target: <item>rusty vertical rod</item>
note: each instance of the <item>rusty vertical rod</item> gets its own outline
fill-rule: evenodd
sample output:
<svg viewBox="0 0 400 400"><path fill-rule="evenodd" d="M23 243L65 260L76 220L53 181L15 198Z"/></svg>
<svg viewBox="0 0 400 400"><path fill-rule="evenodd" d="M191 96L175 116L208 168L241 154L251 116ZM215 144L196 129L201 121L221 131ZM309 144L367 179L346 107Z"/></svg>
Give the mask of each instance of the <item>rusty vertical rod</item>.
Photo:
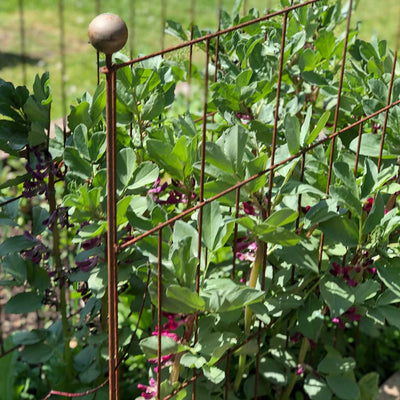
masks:
<svg viewBox="0 0 400 400"><path fill-rule="evenodd" d="M279 67L276 97L275 113L274 118L273 135L271 149L270 165L274 165L275 159L275 155L277 135L277 131L279 116L279 108L281 88L282 83L283 67L284 58L285 42L286 30L287 26L288 12L285 12L282 30L281 44L280 55ZM270 171L269 179L267 199L267 217L269 216L271 209L272 188L273 186L274 170Z"/></svg>
<svg viewBox="0 0 400 400"><path fill-rule="evenodd" d="M66 75L66 70L65 47L65 29L64 18L65 20L64 11L64 0L59 0L59 9L60 31L60 44L59 42L60 49L61 71L61 101L63 124L63 135L64 147L66 143L66 115L67 111L66 98L66 87L65 83ZM99 68L98 71L99 74Z"/></svg>
<svg viewBox="0 0 400 400"><path fill-rule="evenodd" d="M231 275L231 279L234 280L236 275L236 257L237 252L238 226L237 222L235 222L234 230L234 234L233 241L234 239L233 248L233 259ZM239 219L239 212L240 192L240 188L236 188L235 203L235 219Z"/></svg>
<svg viewBox="0 0 400 400"><path fill-rule="evenodd" d="M340 74L339 83L335 113L333 129L333 132L336 132L338 123L339 114L342 91L346 59L351 17L353 0L349 0L349 8L347 17L346 32L343 51L342 56L342 62ZM328 196L331 183L332 172L335 148L336 136L334 136L331 141L331 147L329 161L328 174L326 190L326 193ZM324 241L324 233L321 233L319 249L319 261L318 266L319 270L321 269Z"/></svg>
<svg viewBox="0 0 400 400"><path fill-rule="evenodd" d="M135 27L135 18L136 12L135 5L135 1L131 1L130 3L129 22L129 33L130 31L129 38L129 50L130 58L133 59L134 48L135 32L134 25Z"/></svg>
<svg viewBox="0 0 400 400"><path fill-rule="evenodd" d="M387 125L389 113L389 109L385 111L384 122L381 137L379 154L377 168L379 173L381 166L383 153L383 149L385 140ZM394 82L395 74L397 59L397 46L396 44L396 49L394 53L392 69L391 73L391 77L388 90L387 105L388 106L390 105L391 101L393 86Z"/></svg>
<svg viewBox="0 0 400 400"><path fill-rule="evenodd" d="M356 178L358 168L360 151L361 147L362 134L363 128L363 122L360 122L359 126L358 137L357 147L356 152L356 156L354 170L354 175Z"/></svg>
<svg viewBox="0 0 400 400"><path fill-rule="evenodd" d="M204 180L205 170L206 142L207 120L207 108L208 90L209 68L209 63L210 41L208 38L206 41L206 62L204 80L204 88L203 111L202 136L201 153L200 185L199 198L199 202L202 202L204 199ZM202 223L203 217L203 208L199 208L199 238L198 249L199 263L197 268L196 281L196 291L199 292L200 284L201 244Z"/></svg>
<svg viewBox="0 0 400 400"><path fill-rule="evenodd" d="M219 57L219 52L220 36L217 36L216 39L215 61L214 82L218 81L217 80L218 71ZM218 19L218 26L217 31L219 32L221 29L222 8L222 0L219 0L219 4Z"/></svg>
<svg viewBox="0 0 400 400"><path fill-rule="evenodd" d="M189 45L189 55L188 76L188 80L189 92L187 97L188 101L188 106L189 106L191 99L191 80L192 74L193 54L193 45ZM191 1L190 16L190 41L194 40L193 39L194 31L195 6L194 0Z"/></svg>
<svg viewBox="0 0 400 400"><path fill-rule="evenodd" d="M22 71L23 85L26 85L27 81L26 59L26 42L25 37L26 39L25 28L24 7L24 2L23 0L19 0L19 9L20 31L20 43L21 49L22 67Z"/></svg>
<svg viewBox="0 0 400 400"><path fill-rule="evenodd" d="M161 400L161 372L162 350L162 229L158 229L158 256L157 274L158 278L157 285L157 295L158 299L157 310L157 324L158 328L157 335L157 386L156 400Z"/></svg>
<svg viewBox="0 0 400 400"><path fill-rule="evenodd" d="M338 123L339 114L343 83L347 51L348 42L352 9L353 0L349 0L349 9L347 17L346 33L345 38L344 46L342 56L342 62L340 74L339 83L335 113L333 129L333 132L336 132ZM332 169L334 156L336 136L331 140L331 148L329 164L328 177L326 190L326 194L329 194L329 189L331 181Z"/></svg>
<svg viewBox="0 0 400 400"><path fill-rule="evenodd" d="M108 288L108 301L109 331L108 335L109 345L109 400L119 400L118 363L118 304L117 281L117 236L116 213L116 205L117 201L116 194L117 171L116 164L116 96L115 81L116 73L113 67L111 55L106 55L106 93L107 97L106 110L107 150L107 220L108 224L107 237Z"/></svg>
<svg viewBox="0 0 400 400"><path fill-rule="evenodd" d="M160 40L161 50L164 50L165 46L165 34L166 16L166 0L161 0L161 38Z"/></svg>

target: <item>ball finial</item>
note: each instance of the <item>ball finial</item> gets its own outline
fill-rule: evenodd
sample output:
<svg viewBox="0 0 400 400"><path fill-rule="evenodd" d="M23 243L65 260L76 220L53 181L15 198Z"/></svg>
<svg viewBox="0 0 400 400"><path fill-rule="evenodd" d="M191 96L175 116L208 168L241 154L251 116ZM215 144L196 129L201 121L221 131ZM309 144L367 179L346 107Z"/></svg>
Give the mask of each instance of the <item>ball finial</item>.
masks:
<svg viewBox="0 0 400 400"><path fill-rule="evenodd" d="M126 25L122 18L117 15L110 13L104 13L95 17L89 25L88 32L90 42L97 50L106 54L106 55L110 55L118 51L126 44L128 36L128 30Z"/></svg>

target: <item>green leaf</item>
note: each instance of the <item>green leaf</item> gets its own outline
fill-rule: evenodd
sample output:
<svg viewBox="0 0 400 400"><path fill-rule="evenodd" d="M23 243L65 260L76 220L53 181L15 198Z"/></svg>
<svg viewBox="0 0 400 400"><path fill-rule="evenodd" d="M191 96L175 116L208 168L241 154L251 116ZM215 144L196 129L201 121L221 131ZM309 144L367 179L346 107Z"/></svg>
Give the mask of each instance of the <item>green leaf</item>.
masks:
<svg viewBox="0 0 400 400"><path fill-rule="evenodd" d="M188 368L195 368L199 369L200 368L207 362L205 358L204 357L192 354L190 352L186 352L182 357L180 361L182 365Z"/></svg>
<svg viewBox="0 0 400 400"><path fill-rule="evenodd" d="M358 384L360 391L360 399L365 400L374 400L378 399L379 393L379 374L375 372L372 372L365 375L359 380Z"/></svg>
<svg viewBox="0 0 400 400"><path fill-rule="evenodd" d="M354 359L350 357L346 358L338 357L333 356L328 354L324 359L322 359L317 368L319 372L327 374L343 374L350 371L353 371L356 365L356 363Z"/></svg>
<svg viewBox="0 0 400 400"><path fill-rule="evenodd" d="M50 359L54 355L54 351L48 344L42 343L36 343L38 344L29 345L24 347L20 354L20 356L24 362L31 364L35 364L44 363Z"/></svg>
<svg viewBox="0 0 400 400"><path fill-rule="evenodd" d="M117 226L121 225L127 221L127 216L126 216L128 208L130 205L132 198L131 196L127 196L118 201L117 206L117 213L116 218Z"/></svg>
<svg viewBox="0 0 400 400"><path fill-rule="evenodd" d="M329 59L331 56L334 50L336 42L334 33L325 29L323 29L318 32L318 36L316 40L315 41L315 46L318 51L325 59Z"/></svg>
<svg viewBox="0 0 400 400"><path fill-rule="evenodd" d="M157 358L158 340L158 336L153 336L142 339L139 344L142 351L145 355L147 359L153 359ZM161 336L161 355L164 356L177 353L177 352L181 351L181 346L175 341L171 338L167 336Z"/></svg>
<svg viewBox="0 0 400 400"><path fill-rule="evenodd" d="M221 213L220 208L217 202L213 202L203 207L203 223L202 238L207 248L211 251L217 250L220 245L226 231L226 226L223 222L223 219Z"/></svg>
<svg viewBox="0 0 400 400"><path fill-rule="evenodd" d="M389 289L399 297L400 297L400 260L396 259L390 260L382 259L375 262L376 270L377 268L377 273L379 277Z"/></svg>
<svg viewBox="0 0 400 400"><path fill-rule="evenodd" d="M360 398L360 391L355 381L351 378L347 376L339 375L328 375L326 379L328 384L330 388L333 392L339 399L348 400L356 400Z"/></svg>
<svg viewBox="0 0 400 400"><path fill-rule="evenodd" d="M296 116L292 116L287 114L284 121L285 132L284 132L286 140L289 150L292 155L298 153L300 149L300 124Z"/></svg>
<svg viewBox="0 0 400 400"><path fill-rule="evenodd" d="M330 111L326 111L321 117L314 128L309 135L306 140L306 144L308 145L312 143L318 136L328 121L330 116Z"/></svg>
<svg viewBox="0 0 400 400"><path fill-rule="evenodd" d="M146 161L141 163L139 167L134 171L131 181L129 183L128 188L131 192L135 193L139 193L146 189L147 185L152 184L155 182L159 175L159 169L156 164L151 162Z"/></svg>
<svg viewBox="0 0 400 400"><path fill-rule="evenodd" d="M263 224L259 224L255 228L254 234L258 235L259 239L267 243L278 244L285 247L290 246L288 247L294 246L301 240L300 236L288 229L282 227L268 226Z"/></svg>
<svg viewBox="0 0 400 400"><path fill-rule="evenodd" d="M146 141L148 156L161 167L163 168L170 174L172 178L183 181L185 177L184 176L184 167L183 163L179 159L175 157L171 157L172 151L173 153L173 148L170 144L160 140L153 139L149 139Z"/></svg>
<svg viewBox="0 0 400 400"><path fill-rule="evenodd" d="M361 304L375 296L375 294L379 292L381 288L381 286L378 281L372 280L371 279L364 282L358 284L354 289L355 300L355 304Z"/></svg>
<svg viewBox="0 0 400 400"><path fill-rule="evenodd" d="M71 106L71 112L68 117L68 125L72 132L79 124L83 124L89 129L91 128L92 124L91 118L89 113L90 105L87 101L83 101L76 106Z"/></svg>
<svg viewBox="0 0 400 400"><path fill-rule="evenodd" d="M345 162L335 162L333 166L334 171L337 178L347 187L348 187L355 197L358 198L358 186L355 178L354 173L350 168L350 166Z"/></svg>
<svg viewBox="0 0 400 400"><path fill-rule="evenodd" d="M44 341L48 336L48 331L45 329L35 329L31 331L19 331L15 333L12 337L13 341L15 345L30 345L39 343Z"/></svg>
<svg viewBox="0 0 400 400"><path fill-rule="evenodd" d="M172 20L167 20L167 26L165 30L165 33L175 36L178 38L184 40L182 41L187 41L188 39L187 35L183 29L181 24Z"/></svg>
<svg viewBox="0 0 400 400"><path fill-rule="evenodd" d="M302 72L305 71L312 71L315 69L318 57L317 56L311 48L307 48L307 49L303 51L300 55L298 62L299 67Z"/></svg>
<svg viewBox="0 0 400 400"><path fill-rule="evenodd" d="M313 293L306 301L306 302L298 311L298 330L306 337L315 341L317 341L324 319L322 312L323 308L323 304Z"/></svg>
<svg viewBox="0 0 400 400"><path fill-rule="evenodd" d="M311 375L308 375L305 380L304 389L307 394L311 400L330 400L332 397L332 393L328 386L322 378L318 379Z"/></svg>
<svg viewBox="0 0 400 400"><path fill-rule="evenodd" d="M204 376L214 384L218 384L222 382L225 378L225 372L222 370L214 366L203 365L202 369L204 373Z"/></svg>
<svg viewBox="0 0 400 400"><path fill-rule="evenodd" d="M2 265L4 272L10 274L18 283L23 284L27 277L27 268L26 261L17 253L13 253L15 254L10 254L4 257Z"/></svg>
<svg viewBox="0 0 400 400"><path fill-rule="evenodd" d="M259 370L261 375L267 380L275 384L284 386L287 382L287 372L284 368L282 364L275 360L270 358L264 358L260 361Z"/></svg>
<svg viewBox="0 0 400 400"><path fill-rule="evenodd" d="M152 120L159 116L162 112L164 108L165 104L165 98L163 93L159 92L153 92L150 96L150 97L145 103L142 107L141 114L142 119L151 121Z"/></svg>
<svg viewBox="0 0 400 400"><path fill-rule="evenodd" d="M133 149L129 147L125 147L118 152L117 157L117 175L118 179L122 186L122 187L126 187L129 183L135 170L136 166L136 156Z"/></svg>
<svg viewBox="0 0 400 400"><path fill-rule="evenodd" d="M342 315L346 311L354 304L355 300L355 296L352 292L351 288L347 284L341 280L337 279L333 277L325 277L321 282L319 286L321 293L322 297L328 306L330 310L331 318L336 317Z"/></svg>
<svg viewBox="0 0 400 400"><path fill-rule="evenodd" d="M298 212L288 208L284 208L276 211L274 211L262 224L258 225L261 226L265 224L267 226L273 226L277 227L284 226L293 222L297 220Z"/></svg>
<svg viewBox="0 0 400 400"><path fill-rule="evenodd" d="M66 146L64 153L64 160L69 169L68 173L80 179L85 180L89 179L92 174L92 167L90 163L80 155L79 151L74 147Z"/></svg>
<svg viewBox="0 0 400 400"><path fill-rule="evenodd" d="M248 138L248 133L242 126L236 125L224 132L224 134L217 140L217 144L222 147L223 151L228 159L229 159L234 171L240 176L242 176L243 164L242 162L245 151Z"/></svg>
<svg viewBox="0 0 400 400"><path fill-rule="evenodd" d="M0 375L0 386L2 389L2 400L13 400L14 396L16 375L15 372L18 367L18 361L17 359L19 355L18 351L15 350L7 354L0 358L0 371L3 371ZM5 340L5 349L11 348L11 336Z"/></svg>
<svg viewBox="0 0 400 400"><path fill-rule="evenodd" d="M18 253L23 250L28 249L36 245L38 243L27 238L23 235L18 235L5 239L0 245L0 256L4 256L13 253Z"/></svg>
<svg viewBox="0 0 400 400"><path fill-rule="evenodd" d="M319 224L319 228L320 228L327 238L335 242L339 242L347 246L354 247L358 245L358 228L354 221L345 216L339 217L334 217L330 219Z"/></svg>
<svg viewBox="0 0 400 400"><path fill-rule="evenodd" d="M301 127L301 129L299 138L300 146L303 147L305 146L306 142L306 138L309 132L311 119L312 115L312 106L310 105L307 110L307 113L304 121Z"/></svg>
<svg viewBox="0 0 400 400"><path fill-rule="evenodd" d="M83 124L79 124L75 129L72 138L73 136L73 141L75 145L75 147L83 158L89 160L88 139L87 127Z"/></svg>
<svg viewBox="0 0 400 400"><path fill-rule="evenodd" d="M38 309L42 306L42 302L43 296L39 295L34 292L22 292L24 293L19 293L10 298L10 300L5 304L4 309L5 313L14 314L25 314L34 311Z"/></svg>
<svg viewBox="0 0 400 400"><path fill-rule="evenodd" d="M211 312L226 312L234 310L256 302L262 301L264 294L263 292L243 285L238 285L228 279L208 279L206 288L200 293L206 303L206 309Z"/></svg>
<svg viewBox="0 0 400 400"><path fill-rule="evenodd" d="M198 312L204 311L205 307L205 303L203 299L196 292L192 291L188 288L177 285L170 285L167 287L166 294L167 298L175 300L176 308L175 310L168 310L183 314L190 314Z"/></svg>
<svg viewBox="0 0 400 400"><path fill-rule="evenodd" d="M391 325L397 328L398 329L400 329L400 309L395 306L389 305L381 307L380 306L379 311L383 314L387 321L389 325Z"/></svg>
<svg viewBox="0 0 400 400"><path fill-rule="evenodd" d="M102 115L103 112L106 106L106 98L105 85L105 81L103 81L97 87L95 92L93 96L92 103L90 107L90 113L89 111L90 118L93 123L93 124L97 124Z"/></svg>
<svg viewBox="0 0 400 400"><path fill-rule="evenodd" d="M379 156L381 137L380 135L369 133L363 133L361 140L361 145L359 154L363 156L372 157L376 158ZM392 154L385 149L383 149L382 155L383 159L392 159L398 157L394 154ZM358 138L354 138L349 146L350 150L356 153L358 145Z"/></svg>
<svg viewBox="0 0 400 400"><path fill-rule="evenodd" d="M95 132L91 137L88 144L88 148L90 160L93 162L97 162L104 154L106 150L106 134L103 132Z"/></svg>

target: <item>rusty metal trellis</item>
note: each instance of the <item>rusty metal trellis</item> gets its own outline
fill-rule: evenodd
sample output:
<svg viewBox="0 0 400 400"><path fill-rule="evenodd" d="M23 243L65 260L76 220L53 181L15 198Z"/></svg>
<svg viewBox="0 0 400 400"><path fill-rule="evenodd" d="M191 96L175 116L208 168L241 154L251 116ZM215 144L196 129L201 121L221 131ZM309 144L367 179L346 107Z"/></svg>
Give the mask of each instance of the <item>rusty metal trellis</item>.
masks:
<svg viewBox="0 0 400 400"><path fill-rule="evenodd" d="M291 11L301 7L311 6L320 0L310 0L300 4L292 5L284 9L241 24L225 30L220 30L220 24L217 32L200 38L193 39L193 31L189 41L170 48L164 49L164 39L162 38L162 50L112 67L108 66L107 79L108 86L107 93L107 127L112 133L115 125L115 96L115 90L112 76L116 70L127 66L131 66L145 60L189 47L190 52L189 61L189 80L192 62L192 50L194 45L205 42L206 48L206 60L204 84L204 93L202 125L202 135L200 181L200 195L196 205L152 229L118 246L116 242L115 206L117 199L110 195L108 199L110 216L109 221L110 227L115 230L112 234L113 245L109 244L109 271L110 277L109 282L116 286L116 253L130 247L147 237L154 234L158 234L158 304L157 323L160 328L162 321L161 306L162 280L162 231L164 227L172 226L176 221L184 218L198 210L198 225L199 233L198 254L199 262L196 277L196 290L199 291L199 279L201 259L204 255L201 242L202 216L204 206L232 192L236 192L235 211L239 216L239 207L240 189L248 183L264 175L269 173L268 190L267 194L268 204L267 217L270 211L274 172L278 168L296 159L301 157L301 180L303 179L305 168L306 154L316 147L330 141L332 150L329 165L327 192L329 191L333 161L333 153L336 137L358 126L359 132L355 166L355 172L357 171L363 124L384 112L385 120L380 147L379 166L381 162L387 120L390 109L400 104L400 100L391 103L392 90L397 56L397 49L395 53L387 102L385 107L343 128L338 131L338 120L344 75L347 46L350 28L352 1L350 3L346 29L346 35L341 68L334 123L333 132L329 137L323 138L304 149L282 161L275 163L275 154L277 131L279 116L280 91L281 87L287 22ZM205 142L208 116L207 103L209 73L210 41L216 38L215 69L214 82L217 78L219 38L225 34L275 17L283 14L282 34L278 81L276 92L276 100L271 151L271 164L269 168L255 175L208 199L204 199ZM196 400L196 381L202 374L195 371L192 377L164 400L172 398L175 394L189 385L193 385L192 398ZM161 329L158 329L158 346L157 399L160 399ZM261 333L269 327L260 322L258 331L253 334L237 346L237 349L253 338L257 338L257 342L260 349ZM225 400L229 395L229 357L235 349L232 349L219 360L227 359L225 389ZM110 360L118 354L118 346L110 346ZM237 224L234 231L233 253L236 253L237 229ZM114 341L118 331L110 329L110 342ZM324 239L321 235L319 264L321 260ZM118 391L118 376L114 375L114 390ZM258 387L258 380L256 376L255 385L255 399L257 399ZM232 278L235 278L235 257L233 257ZM115 147L110 140L108 151L115 152ZM260 358L258 353L256 361L256 375L258 371ZM301 194L298 198L298 209L301 209ZM115 171L115 165L110 161L108 166ZM264 267L264 274L267 261L265 248ZM116 313L116 305L110 303L112 310ZM221 16L221 9L222 1L220 1L219 19ZM110 368L114 368L118 363L110 364ZM110 175L109 179L114 180L114 176ZM110 194L113 189L109 186ZM109 155L110 160L114 155ZM193 30L193 18L191 24ZM195 338L198 336L195 330ZM109 287L110 292L114 289ZM113 255L110 260L111 251Z"/></svg>
<svg viewBox="0 0 400 400"><path fill-rule="evenodd" d="M300 181L304 178L307 154L317 147L326 143L331 145L326 193L329 193L334 159L333 156L337 137L357 127L358 135L353 174L357 174L364 124L382 114L384 118L380 143L377 170L381 168L385 138L390 110L400 105L400 100L392 100L399 43L397 39L385 106L371 114L361 117L352 124L339 128L338 125L345 71L353 0L350 0L340 72L338 90L332 134L315 142L307 147L281 161L275 162L275 153L280 115L279 110L281 91L287 25L291 12L299 8L310 7L322 0L308 0L285 8L221 31L221 23L222 0L219 0L219 23L217 32L193 39L195 0L191 0L191 29L190 40L176 46L164 49L164 33L166 9L166 0L161 0L161 50L117 65L113 64L111 55L106 55L106 64L102 71L106 77L107 182L107 219L108 225L107 242L109 329L109 375L108 380L86 395L109 383L109 399L116 400L120 399L119 388L119 367L124 360L133 341L128 344L123 355L119 357L120 347L118 341L118 307L117 276L118 268L117 257L119 252L133 246L145 238L157 234L157 283L158 303L157 308L158 340L157 365L157 399L161 400L161 372L162 278L163 269L162 254L163 228L173 227L175 222L198 212L198 262L196 274L196 292L200 290L200 266L203 259L207 257L207 251L201 241L203 225L203 211L204 207L230 193L235 193L235 216L239 217L240 192L242 187L262 176L268 175L268 185L266 196L268 202L265 218L270 214L275 171L279 168L297 159L301 161L300 172ZM205 44L205 58L203 103L202 116L199 120L202 134L199 197L196 204L176 216L121 244L117 241L117 201L116 128L116 74L118 70L127 66L131 67L143 61L177 51L185 48L189 48L189 68L188 81L191 77L193 52L194 46L201 43ZM218 78L219 48L219 40L221 36L276 17L283 17L273 127L272 143L269 167L254 175L209 198L204 198L206 144L207 124L213 116L208 110L208 97L210 78L210 59L214 60L215 73L212 78L215 82ZM229 399L229 361L231 354L250 341L256 339L260 350L262 333L271 328L259 321L259 327L241 343L239 343L219 359L218 363L226 362L225 399ZM25 31L23 13L23 0L19 0L21 48L23 75L26 81L25 48ZM196 400L196 381L203 374L195 369L193 376L172 393L162 400L168 400L185 388L192 385L192 399ZM60 32L60 50L64 58L64 1L59 0ZM235 278L238 227L236 223L233 233L233 251L231 278ZM150 279L150 266L149 266L145 293L138 316L137 327L140 323ZM258 396L258 383L260 352L256 355L255 400ZM325 235L321 234L318 262L321 267ZM16 348L4 349L2 341L0 341L0 356L4 356ZM263 268L264 277L267 263L267 244L264 251ZM134 44L132 36L130 43L130 55L132 59ZM215 53L211 55L210 44L215 39ZM62 81L63 106L65 110L65 87ZM296 207L301 211L302 201L300 193ZM133 26L134 12L131 8L130 26ZM100 0L96 0L96 11L100 12ZM65 73L65 61L62 60L62 77ZM197 340L197 327L195 322L194 336ZM243 2L243 12L247 7L247 1ZM65 395L60 392L52 391L53 394ZM296 229L300 227L296 221Z"/></svg>
<svg viewBox="0 0 400 400"><path fill-rule="evenodd" d="M199 278L201 258L206 254L202 252L201 234L202 226L202 215L204 206L232 192L236 192L235 211L237 217L239 213L240 188L248 183L264 175L269 173L268 190L267 194L268 204L267 217L270 211L274 172L278 168L298 158L301 158L301 181L304 175L307 153L316 147L330 142L332 150L329 165L327 189L328 194L330 184L333 161L333 153L336 137L356 127L360 128L359 133L355 166L355 171L357 171L363 124L381 114L385 112L385 120L380 148L379 165L381 161L384 142L384 134L390 109L400 104L400 100L391 102L392 91L397 55L397 49L395 53L387 102L386 106L372 114L368 115L349 125L338 130L338 120L344 75L347 46L350 28L352 1L350 3L347 21L345 42L341 67L333 131L329 137L323 138L304 149L282 161L275 163L275 153L277 132L279 117L279 108L287 23L290 13L297 8L311 6L320 0L310 0L300 4L292 5L284 9L221 31L219 24L217 32L200 38L193 39L193 34L188 42L148 55L117 65L113 66L113 71L128 66L132 66L145 60L189 47L190 52L189 61L189 80L191 70L193 46L203 42L206 47L206 60L204 84L203 116L201 120L202 126L201 164L200 173L200 194L197 204L182 213L118 246L115 251L121 251L130 247L147 237L154 234L158 234L158 304L157 323L160 328L161 322L162 264L161 260L162 242L162 231L164 227L172 226L175 222L188 216L198 210L198 223L199 235L198 252L199 262L196 277L196 290L199 291ZM209 117L207 106L208 85L209 77L210 41L216 38L215 69L214 82L217 78L219 38L225 34L275 17L283 15L281 50L279 60L279 69L271 151L271 164L269 168L207 199L204 199L205 141L207 129L207 121ZM169 399L186 387L193 385L192 398L196 400L196 380L203 375L195 370L193 376L178 389L164 399ZM157 399L160 399L161 329L158 329L158 346ZM260 349L261 335L268 327L260 322L258 330L236 347L239 348L251 339L256 338ZM229 397L229 357L235 349L231 349L219 361L228 360L226 368L225 393L225 400ZM234 242L232 252L236 253L237 231L237 224L234 231ZM321 262L323 243L324 239L322 234L321 238L319 263ZM258 380L256 376L255 385L255 399L257 399L258 387ZM234 256L231 277L235 278L235 258ZM256 360L256 373L257 375L260 358L258 353ZM301 194L298 198L298 209L301 210ZM264 275L267 260L265 248L264 267ZM220 1L219 19L220 18L222 1ZM116 201L109 196L109 202ZM118 348L113 348L112 352L117 352ZM107 101L113 101L110 96ZM107 124L111 130L111 123ZM116 229L115 222L112 226ZM106 114L112 116L112 112ZM193 28L193 19L191 24ZM164 42L162 38L162 47ZM197 334L195 330L195 339Z"/></svg>

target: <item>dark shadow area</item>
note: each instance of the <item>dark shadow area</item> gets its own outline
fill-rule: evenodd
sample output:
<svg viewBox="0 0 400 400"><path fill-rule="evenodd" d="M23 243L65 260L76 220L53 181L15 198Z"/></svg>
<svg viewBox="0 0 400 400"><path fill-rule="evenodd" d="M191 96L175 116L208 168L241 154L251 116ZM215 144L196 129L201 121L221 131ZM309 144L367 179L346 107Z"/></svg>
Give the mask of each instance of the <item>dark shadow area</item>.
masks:
<svg viewBox="0 0 400 400"><path fill-rule="evenodd" d="M23 55L15 53L3 52L0 51L0 70L7 67L14 67L24 63L28 65L32 65L37 64L40 60L40 58L32 57L27 55Z"/></svg>

